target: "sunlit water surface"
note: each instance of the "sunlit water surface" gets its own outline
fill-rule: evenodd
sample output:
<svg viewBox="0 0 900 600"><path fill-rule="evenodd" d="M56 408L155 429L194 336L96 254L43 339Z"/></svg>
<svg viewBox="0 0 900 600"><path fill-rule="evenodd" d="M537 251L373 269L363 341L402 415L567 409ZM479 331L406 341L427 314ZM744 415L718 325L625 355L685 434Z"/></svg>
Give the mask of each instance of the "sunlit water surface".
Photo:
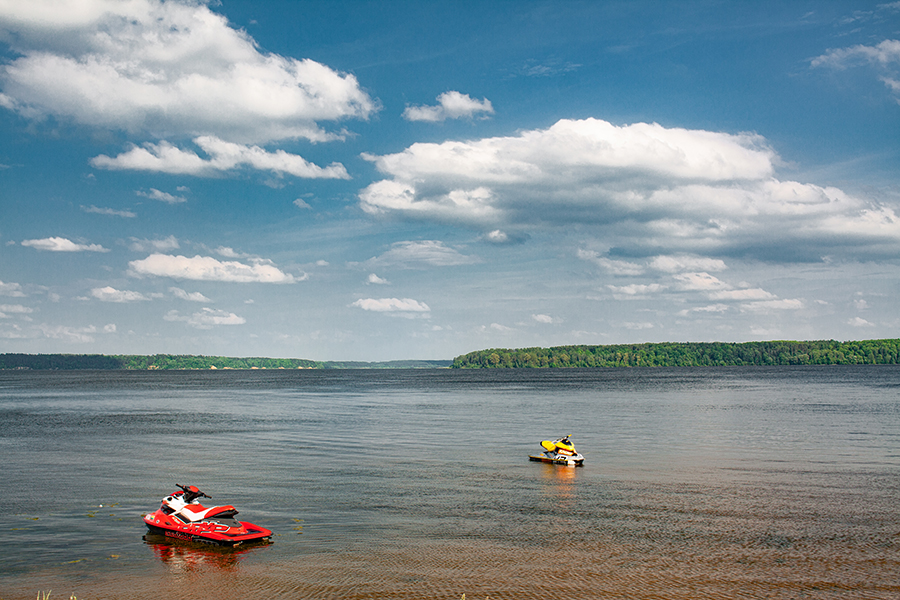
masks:
<svg viewBox="0 0 900 600"><path fill-rule="evenodd" d="M52 590L52 598L106 599L291 598L392 599L466 599L715 598L900 598L900 367L854 367L468 371L0 372L0 599L28 598ZM237 505L241 517L276 532L271 545L223 551L148 537L140 515L154 509L176 483L197 485L220 503ZM567 434L586 458L584 468L561 467L528 461L542 440Z"/></svg>

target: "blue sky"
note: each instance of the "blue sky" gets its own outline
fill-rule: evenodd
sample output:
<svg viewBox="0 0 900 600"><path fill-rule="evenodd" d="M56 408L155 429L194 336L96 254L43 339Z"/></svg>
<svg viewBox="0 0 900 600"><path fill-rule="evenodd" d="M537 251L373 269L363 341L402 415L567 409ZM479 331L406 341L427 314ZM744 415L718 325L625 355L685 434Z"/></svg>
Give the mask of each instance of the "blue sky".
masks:
<svg viewBox="0 0 900 600"><path fill-rule="evenodd" d="M178 353L350 360L443 359L481 348L672 341L745 341L775 339L868 339L900 336L900 2L528 2L200 2L140 0L0 0L0 353Z"/></svg>

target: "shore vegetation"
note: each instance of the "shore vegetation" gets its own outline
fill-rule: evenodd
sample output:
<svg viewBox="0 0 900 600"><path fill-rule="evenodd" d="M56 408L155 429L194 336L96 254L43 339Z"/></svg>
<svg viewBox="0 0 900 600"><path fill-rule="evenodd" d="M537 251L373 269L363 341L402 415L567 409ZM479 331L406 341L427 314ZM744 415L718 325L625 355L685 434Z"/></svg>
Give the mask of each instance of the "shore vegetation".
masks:
<svg viewBox="0 0 900 600"><path fill-rule="evenodd" d="M82 370L86 369L103 370L223 370L242 369L246 370L265 369L356 369L364 368L377 369L404 368L448 368L451 360L406 360L375 362L343 361L320 361L290 358L238 357L160 354L150 355L107 355L93 354L87 355L65 354L10 354L0 354L0 370Z"/></svg>
<svg viewBox="0 0 900 600"><path fill-rule="evenodd" d="M900 364L900 338L841 342L832 340L814 341L774 341L735 343L714 342L704 343L652 343L617 345L582 345L545 348L491 349L476 351L455 358L451 368L584 368L607 367L660 367L826 365Z"/></svg>
<svg viewBox="0 0 900 600"><path fill-rule="evenodd" d="M376 362L342 361L317 361L309 359L158 354L150 355L0 354L0 370L177 370L334 369L439 368L474 369L487 368L592 368L615 367L673 367L900 364L900 338L856 341L770 341L735 343L721 342L672 342L606 345L578 345L543 348L539 347L513 349L495 348L471 352L449 360L411 360Z"/></svg>

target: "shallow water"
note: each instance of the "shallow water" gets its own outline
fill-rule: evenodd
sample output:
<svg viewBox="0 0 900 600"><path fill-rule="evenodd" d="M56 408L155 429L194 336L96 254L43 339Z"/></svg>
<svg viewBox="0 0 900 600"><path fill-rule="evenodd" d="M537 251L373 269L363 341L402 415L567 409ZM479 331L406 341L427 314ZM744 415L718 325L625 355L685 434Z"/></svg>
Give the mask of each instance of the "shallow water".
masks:
<svg viewBox="0 0 900 600"><path fill-rule="evenodd" d="M52 589L53 597L104 598L460 598L724 598L897 598L900 591L900 367L867 367L452 371L0 372L0 532L0 599L30 598ZM140 515L154 509L176 483L197 485L220 503L236 504L243 518L276 531L272 544L229 551L173 543L147 536ZM584 468L561 467L527 461L541 439L569 434L586 460Z"/></svg>

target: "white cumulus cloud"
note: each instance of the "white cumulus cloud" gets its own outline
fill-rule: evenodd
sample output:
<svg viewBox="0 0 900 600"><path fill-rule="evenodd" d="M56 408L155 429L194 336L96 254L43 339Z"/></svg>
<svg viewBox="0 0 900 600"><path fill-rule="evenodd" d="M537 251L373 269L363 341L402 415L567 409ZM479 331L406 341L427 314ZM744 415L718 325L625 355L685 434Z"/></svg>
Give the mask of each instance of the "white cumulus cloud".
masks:
<svg viewBox="0 0 900 600"><path fill-rule="evenodd" d="M99 288L95 288L91 290L91 296L96 299L105 302L124 303L138 301L147 301L151 299L143 294L135 291L122 290L118 290L110 286Z"/></svg>
<svg viewBox="0 0 900 600"><path fill-rule="evenodd" d="M215 135L231 141L254 142L302 138L319 141L338 137L322 130L317 123L348 118L366 118L378 108L353 75L341 73L311 59L299 59L263 52L246 32L230 26L225 17L210 10L206 3L186 0L84 0L61 2L54 0L4 0L0 5L0 29L7 31L6 39L19 56L0 68L3 104L32 119L49 114L83 124L135 132L171 132L177 135Z"/></svg>
<svg viewBox="0 0 900 600"><path fill-rule="evenodd" d="M84 244L74 242L66 238L58 237L48 237L50 238L23 240L21 245L41 250L59 252L81 252L85 251L96 252L108 252L109 250L97 244Z"/></svg>
<svg viewBox="0 0 900 600"><path fill-rule="evenodd" d="M456 250L445 245L441 241L429 240L423 241L407 241L397 242L392 245L391 249L380 256L373 258L366 262L375 265L384 265L401 266L409 268L424 267L442 267L474 264L480 261L477 257L465 255Z"/></svg>
<svg viewBox="0 0 900 600"><path fill-rule="evenodd" d="M607 247L625 250L632 255L654 247L661 258L650 264L628 264L598 253L592 259L607 270L720 271L724 266L715 254L806 261L841 253L849 257L900 251L900 216L895 207L848 194L837 188L776 179L777 154L761 136L664 127L650 122L619 126L591 118L580 120L563 119L546 129L524 131L514 136L436 143L415 143L399 153L378 156L363 154L386 178L372 183L359 192L360 208L373 215L387 215L452 224L489 232L577 226L604 240Z"/></svg>
<svg viewBox="0 0 900 600"><path fill-rule="evenodd" d="M214 258L201 256L188 257L180 255L171 255L155 253L144 259L129 262L130 271L137 275L150 275L202 281L275 283L292 283L296 281L295 276L283 272L268 261L258 259L250 265L235 261L220 261Z"/></svg>
<svg viewBox="0 0 900 600"><path fill-rule="evenodd" d="M242 325L246 323L246 319L233 313L222 310L207 308L203 308L202 310L191 315L182 315L176 310L169 311L164 317L165 321L184 322L193 327L199 329L209 329L215 326L228 325Z"/></svg>
<svg viewBox="0 0 900 600"><path fill-rule="evenodd" d="M186 202L188 200L183 196L179 196L153 188L148 191L136 191L136 195L143 197L163 202L170 204L174 204Z"/></svg>
<svg viewBox="0 0 900 600"><path fill-rule="evenodd" d="M617 260L608 258L598 251L584 249L580 249L576 252L578 258L592 263L606 271L616 275L639 275L644 273L646 269L643 265L628 261Z"/></svg>
<svg viewBox="0 0 900 600"><path fill-rule="evenodd" d="M87 206L82 205L81 208L84 212L112 216L116 216L126 218L133 218L137 216L135 212L124 210L119 210L105 207Z"/></svg>
<svg viewBox="0 0 900 600"><path fill-rule="evenodd" d="M728 311L729 306L724 304L715 304L713 305L701 306L683 310L678 313L681 316L686 316L692 313L723 313Z"/></svg>
<svg viewBox="0 0 900 600"><path fill-rule="evenodd" d="M886 65L895 63L900 64L900 40L885 40L875 46L858 45L846 48L833 49L813 59L810 64L814 67L827 66L838 68L845 68L861 63L870 63Z"/></svg>
<svg viewBox="0 0 900 600"><path fill-rule="evenodd" d="M363 155L392 179L375 182L360 192L361 207L370 213L389 212L486 227L506 222L591 220L599 222L612 216L658 210L652 192L700 181L715 184L767 178L772 174L774 154L757 135L732 135L703 131L665 128L659 125L642 123L620 127L598 119L561 120L548 129L526 131L515 137L490 138L468 142L416 143L400 153L381 156Z"/></svg>
<svg viewBox="0 0 900 600"><path fill-rule="evenodd" d="M25 293L22 291L21 284L15 283L10 283L4 282L0 279L0 295L12 297L24 297Z"/></svg>
<svg viewBox="0 0 900 600"><path fill-rule="evenodd" d="M21 305L12 305L0 304L0 318L9 318L9 315L15 314L20 315L32 314L33 310L32 308Z"/></svg>
<svg viewBox="0 0 900 600"><path fill-rule="evenodd" d="M429 313L430 309L427 304L412 299L406 298L401 299L395 298L382 298L378 299L370 298L365 299L359 299L350 305L367 311L382 312L423 313Z"/></svg>
<svg viewBox="0 0 900 600"><path fill-rule="evenodd" d="M698 271L711 272L723 271L727 269L725 262L720 259L713 259L704 257L680 255L681 256L656 256L650 261L649 266L653 269L669 273L677 273L689 271Z"/></svg>
<svg viewBox="0 0 900 600"><path fill-rule="evenodd" d="M673 274L689 272L725 271L728 267L723 260L691 255L660 255L651 258L642 263L612 259L597 251L585 249L578 249L577 254L578 258L591 262L608 272L617 275L640 275L650 270Z"/></svg>
<svg viewBox="0 0 900 600"><path fill-rule="evenodd" d="M245 254L239 253L230 247L220 246L215 249L215 252L221 256L228 258L247 258L250 256Z"/></svg>
<svg viewBox="0 0 900 600"><path fill-rule="evenodd" d="M486 116L495 113L491 103L487 98L479 101L457 91L449 91L437 96L438 105L434 106L408 106L403 113L403 118L410 121L417 121L438 122L448 119L471 118L477 115Z"/></svg>
<svg viewBox="0 0 900 600"><path fill-rule="evenodd" d="M495 230L488 232L484 237L486 240L492 243L501 244L507 243L510 239L507 233L499 229L495 229Z"/></svg>
<svg viewBox="0 0 900 600"><path fill-rule="evenodd" d="M709 292L708 297L712 300L764 300L768 301L776 299L776 295L759 288L749 288L747 289L734 289L713 291Z"/></svg>
<svg viewBox="0 0 900 600"><path fill-rule="evenodd" d="M778 310L799 310L804 308L806 303L801 299L769 299L742 304L741 309L746 312L767 313Z"/></svg>
<svg viewBox="0 0 900 600"><path fill-rule="evenodd" d="M333 163L326 167L320 167L307 161L300 156L280 150L270 152L256 145L251 146L225 141L214 136L201 136L193 140L210 158L204 158L190 150L184 150L164 141L157 144L148 142L141 146L135 146L115 157L100 155L91 159L91 164L98 168L117 170L135 170L199 176L212 176L243 167L272 172L278 175L290 175L301 178L322 179L350 179L349 174L341 163ZM153 190L157 192L152 198L172 202L180 201L176 197ZM173 200L165 200L170 196Z"/></svg>
<svg viewBox="0 0 900 600"><path fill-rule="evenodd" d="M95 341L94 335L97 331L96 326L79 327L60 325L51 325L43 324L38 327L44 337L51 339L80 343L90 343Z"/></svg>
<svg viewBox="0 0 900 600"><path fill-rule="evenodd" d="M187 292L180 288L172 287L168 289L175 297L180 299L195 302L202 302L206 303L212 301L200 292Z"/></svg>
<svg viewBox="0 0 900 600"><path fill-rule="evenodd" d="M129 247L132 251L141 252L154 251L161 252L179 249L180 245L174 235L169 237L157 240L132 238Z"/></svg>
<svg viewBox="0 0 900 600"><path fill-rule="evenodd" d="M863 65L870 65L878 72L880 80L884 83L894 96L896 100L900 103L900 40L887 39L874 46L858 45L845 48L832 49L825 53L813 59L810 63L812 67L827 67L840 70Z"/></svg>
<svg viewBox="0 0 900 600"><path fill-rule="evenodd" d="M666 289L665 285L655 284L633 284L622 286L609 285L607 286L614 294L618 299L637 298L645 298L650 294L657 293Z"/></svg>
<svg viewBox="0 0 900 600"><path fill-rule="evenodd" d="M683 273L674 275L673 278L680 283L682 289L689 290L710 291L731 289L731 285L705 272L696 272L694 273Z"/></svg>
<svg viewBox="0 0 900 600"><path fill-rule="evenodd" d="M854 317L849 319L847 323L854 327L874 327L874 324L860 317Z"/></svg>

